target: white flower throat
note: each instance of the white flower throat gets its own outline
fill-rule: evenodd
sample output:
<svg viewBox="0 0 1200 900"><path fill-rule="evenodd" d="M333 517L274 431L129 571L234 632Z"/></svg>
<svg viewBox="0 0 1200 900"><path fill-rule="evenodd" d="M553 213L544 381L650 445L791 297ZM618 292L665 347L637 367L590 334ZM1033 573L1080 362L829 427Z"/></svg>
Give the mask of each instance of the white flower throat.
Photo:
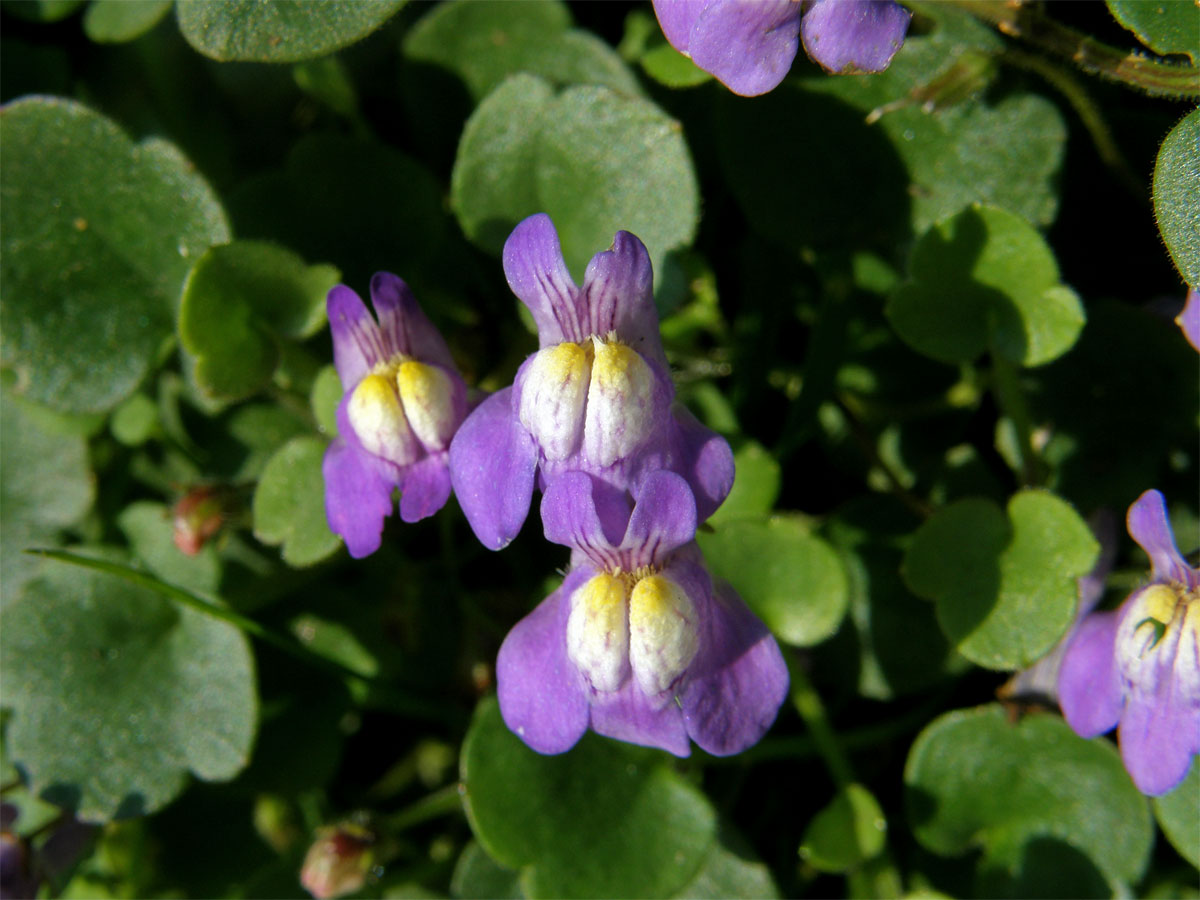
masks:
<svg viewBox="0 0 1200 900"><path fill-rule="evenodd" d="M1117 657L1123 676L1136 684L1145 682L1145 671L1162 665L1168 659L1179 684L1191 697L1200 698L1200 589L1182 586L1181 584L1151 584L1142 590L1121 622L1116 639Z"/></svg>
<svg viewBox="0 0 1200 900"><path fill-rule="evenodd" d="M530 431L548 460L554 461L566 458L581 448L586 460L603 467L631 454L651 432L655 424L654 395L654 375L648 363L635 351L611 335L606 339L594 336L582 343L565 342L539 350L530 363L525 375L518 413L520 422Z"/></svg>
<svg viewBox="0 0 1200 900"><path fill-rule="evenodd" d="M695 605L682 587L670 577L644 568L631 573L599 572L573 592L566 634L568 656L597 692L610 693L619 690L630 670L643 694L660 705L670 698L658 696L669 689L687 669L699 649L699 626Z"/></svg>
<svg viewBox="0 0 1200 900"><path fill-rule="evenodd" d="M372 369L354 389L347 407L347 415L355 432L366 451L400 465L406 465L422 457L427 450L444 450L455 433L456 421L453 400L453 386L450 376L440 368L398 356Z"/></svg>

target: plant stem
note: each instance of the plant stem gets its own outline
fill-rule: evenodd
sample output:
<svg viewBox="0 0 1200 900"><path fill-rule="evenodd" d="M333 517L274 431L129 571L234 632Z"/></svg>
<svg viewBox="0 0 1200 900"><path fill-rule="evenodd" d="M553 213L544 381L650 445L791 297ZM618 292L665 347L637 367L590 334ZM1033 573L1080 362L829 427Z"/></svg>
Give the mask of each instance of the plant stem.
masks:
<svg viewBox="0 0 1200 900"><path fill-rule="evenodd" d="M817 749L830 772L839 790L843 790L855 782L854 774L829 721L823 702L804 670L802 662L796 658L795 653L787 653L787 660L791 683L791 700L810 731Z"/></svg>
<svg viewBox="0 0 1200 900"><path fill-rule="evenodd" d="M1119 50L1046 16L1038 6L1006 0L944 0L951 5L989 23L1006 35L1020 39L1040 49L1069 60L1086 72L1144 91L1150 95L1193 100L1200 99L1200 69L1193 65L1175 64L1144 56Z"/></svg>
<svg viewBox="0 0 1200 900"><path fill-rule="evenodd" d="M1019 459L1020 478L1024 487L1040 484L1043 474L1041 461L1033 441L1033 427L1032 418L1025 395L1020 383L1020 371L1017 365L1011 362L998 353L992 353L992 387L997 402L1006 417L1012 422L1016 432L1016 449Z"/></svg>
<svg viewBox="0 0 1200 900"><path fill-rule="evenodd" d="M462 811L462 790L460 785L456 782L426 796L409 806L389 816L384 820L388 831L395 833L432 819Z"/></svg>

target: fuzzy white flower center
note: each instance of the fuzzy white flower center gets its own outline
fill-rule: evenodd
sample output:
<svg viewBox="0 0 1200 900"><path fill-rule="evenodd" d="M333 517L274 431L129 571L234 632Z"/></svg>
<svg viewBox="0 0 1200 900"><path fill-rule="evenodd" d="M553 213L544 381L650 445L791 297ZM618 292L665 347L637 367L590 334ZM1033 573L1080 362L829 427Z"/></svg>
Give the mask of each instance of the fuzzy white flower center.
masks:
<svg viewBox="0 0 1200 900"><path fill-rule="evenodd" d="M614 339L594 336L583 343L566 342L539 350L527 369L518 413L519 419L537 441L548 460L563 460L581 448L587 461L606 467L636 450L654 428L654 375L648 364L636 351Z"/></svg>
<svg viewBox="0 0 1200 900"><path fill-rule="evenodd" d="M640 570L634 573L598 573L573 593L567 628L568 656L596 691L607 694L619 689L630 671L642 693L655 703L665 703L670 696L663 696L682 676L698 652L700 640L695 604L679 584L666 575Z"/></svg>
<svg viewBox="0 0 1200 900"><path fill-rule="evenodd" d="M1166 670L1184 696L1200 700L1200 591L1175 584L1153 584L1142 590L1121 622L1116 639L1117 660L1123 676L1131 683L1147 686L1164 675Z"/></svg>
<svg viewBox="0 0 1200 900"><path fill-rule="evenodd" d="M438 367L399 357L377 367L355 387L347 407L347 414L355 433L367 451L399 465L412 463L421 457L425 449L445 450L454 434L457 423L453 403L453 386L450 376Z"/></svg>

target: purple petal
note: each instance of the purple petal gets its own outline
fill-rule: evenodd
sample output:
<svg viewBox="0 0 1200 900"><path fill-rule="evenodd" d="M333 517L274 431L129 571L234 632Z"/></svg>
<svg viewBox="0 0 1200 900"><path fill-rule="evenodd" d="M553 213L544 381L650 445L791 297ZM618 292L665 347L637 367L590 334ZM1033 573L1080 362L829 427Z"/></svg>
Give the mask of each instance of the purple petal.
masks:
<svg viewBox="0 0 1200 900"><path fill-rule="evenodd" d="M328 447L323 459L322 470L325 483L325 502L328 525L332 531L342 537L351 556L358 559L367 556L379 548L385 519L393 510L392 495L393 483L382 475L377 464L365 451L350 445L345 439L339 438Z"/></svg>
<svg viewBox="0 0 1200 900"><path fill-rule="evenodd" d="M735 474L734 458L728 443L724 438L702 424L682 404L675 404L672 409L672 417L675 425L672 443L676 463L670 467L685 477L692 489L696 504L698 522L703 522L719 507L731 490Z"/></svg>
<svg viewBox="0 0 1200 900"><path fill-rule="evenodd" d="M490 549L499 550L508 544L519 532L528 513L537 465L537 449L529 435L518 423L511 406L511 388L507 388L486 399L463 422L451 443L449 456L451 481L460 505L479 540Z"/></svg>
<svg viewBox="0 0 1200 900"><path fill-rule="evenodd" d="M513 627L501 645L496 664L497 691L501 713L508 727L535 751L547 754L561 753L571 748L587 729L589 711L587 695L582 679L567 657L566 634L570 595L592 573L583 570L568 577L562 586Z"/></svg>
<svg viewBox="0 0 1200 900"><path fill-rule="evenodd" d="M909 12L890 0L816 0L801 19L801 33L806 53L826 71L839 74L884 72L903 43L911 16Z"/></svg>
<svg viewBox="0 0 1200 900"><path fill-rule="evenodd" d="M687 483L681 476L669 471L661 470L651 474L642 482L636 496L636 502L621 549L633 549L635 558L642 565L661 565L667 554L694 539L697 524L695 500Z"/></svg>
<svg viewBox="0 0 1200 900"><path fill-rule="evenodd" d="M712 0L653 0L653 7L661 28L668 42L678 51L685 54L689 52L690 36L696 21Z"/></svg>
<svg viewBox="0 0 1200 900"><path fill-rule="evenodd" d="M1191 287L1188 292L1184 308L1175 320L1194 349L1200 352L1200 290Z"/></svg>
<svg viewBox="0 0 1200 900"><path fill-rule="evenodd" d="M579 471L568 471L551 479L545 487L541 508L545 537L549 541L583 551L587 557L598 565L616 569L622 564L613 549L621 542L630 520L630 508L622 493Z"/></svg>
<svg viewBox="0 0 1200 900"><path fill-rule="evenodd" d="M1089 738L1106 732L1113 728L1121 717L1124 701L1122 681L1116 659L1115 641L1119 618L1119 611L1092 613L1080 624L1065 652L1059 672L1057 687L1057 696L1066 721L1079 735Z"/></svg>
<svg viewBox="0 0 1200 900"><path fill-rule="evenodd" d="M612 694L592 695L591 726L596 733L633 744L660 748L679 757L687 757L691 750L683 717L679 708L672 699L655 708L638 687L631 677L620 690Z"/></svg>
<svg viewBox="0 0 1200 900"><path fill-rule="evenodd" d="M385 345L390 351L389 355L399 351L406 356L427 363L435 363L452 372L457 372L452 356L441 334L424 313L407 284L395 274L378 271L372 278L370 284L371 297Z"/></svg>
<svg viewBox="0 0 1200 900"><path fill-rule="evenodd" d="M428 456L408 467L401 487L400 514L402 520L411 523L426 518L439 510L446 504L451 492L451 484L447 454L441 453Z"/></svg>
<svg viewBox="0 0 1200 900"><path fill-rule="evenodd" d="M385 349L383 338L378 326L358 294L345 285L337 285L327 294L327 313L333 340L335 366L343 386L347 391L355 385L368 373L373 366L387 359L390 354Z"/></svg>
<svg viewBox="0 0 1200 900"><path fill-rule="evenodd" d="M1185 689L1170 666L1170 659L1164 659L1164 665L1158 666L1153 683L1133 686L1118 728L1118 740L1124 764L1136 786L1143 794L1158 795L1171 791L1186 776L1194 754L1200 751L1200 697Z"/></svg>
<svg viewBox="0 0 1200 900"><path fill-rule="evenodd" d="M503 251L503 266L508 283L516 296L529 308L537 325L541 347L568 341L581 341L586 335L582 328L577 309L578 291L563 259L559 239L552 221L546 213L538 213L520 222L506 241Z"/></svg>
<svg viewBox="0 0 1200 900"><path fill-rule="evenodd" d="M691 30L688 51L696 65L712 74L737 95L754 96L768 92L777 86L788 73L797 52L800 23L800 4L789 0L758 0L752 3L741 0L714 0L704 10Z"/></svg>
<svg viewBox="0 0 1200 900"><path fill-rule="evenodd" d="M582 291L588 321L586 326L588 333L603 337L614 331L621 341L667 370L667 361L662 347L657 313L652 294L653 273L650 259L643 243L629 232L621 231L614 236L612 249L596 254L590 262L584 275Z"/></svg>
<svg viewBox="0 0 1200 900"><path fill-rule="evenodd" d="M1173 582L1185 585L1191 589L1200 587L1200 577L1195 570L1189 567L1177 550L1162 494L1156 490L1148 490L1141 495L1129 509L1127 517L1127 525L1129 533L1151 559L1154 579L1161 582Z"/></svg>
<svg viewBox="0 0 1200 900"><path fill-rule="evenodd" d="M738 753L757 742L770 727L787 694L789 680L786 666L776 641L763 624L728 585L718 584L715 589L699 652L690 669L681 698L688 733L699 746L713 755L722 756Z"/></svg>

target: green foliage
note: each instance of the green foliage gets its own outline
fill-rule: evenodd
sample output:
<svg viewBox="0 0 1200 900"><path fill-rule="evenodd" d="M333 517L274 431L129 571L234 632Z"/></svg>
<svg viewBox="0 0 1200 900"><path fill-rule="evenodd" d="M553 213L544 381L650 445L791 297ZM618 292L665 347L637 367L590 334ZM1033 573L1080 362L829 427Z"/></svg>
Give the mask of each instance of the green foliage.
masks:
<svg viewBox="0 0 1200 900"><path fill-rule="evenodd" d="M210 3L205 0L177 0L177 16L182 34L196 50L216 60L285 63L320 57L352 44L376 30L402 7L406 0L324 0L320 3L300 3L283 0L230 0L220 3Z"/></svg>
<svg viewBox="0 0 1200 900"><path fill-rule="evenodd" d="M914 743L905 768L908 819L919 842L937 854L959 855L979 846L984 854L978 891L985 896L1069 895L1105 896L1139 880L1148 862L1153 833L1147 804L1129 780L1112 745L1103 740L1086 741L1077 737L1060 718L1034 715L1012 724L1001 707L993 705L945 714L929 725Z"/></svg>
<svg viewBox="0 0 1200 900"><path fill-rule="evenodd" d="M936 602L938 620L947 637L961 653L979 665L997 669L1013 669L1030 665L1052 647L1074 619L1077 600L1076 578L1090 571L1100 547L1079 515L1061 499L1045 491L1027 490L1012 496L1006 514L987 499L964 498L938 512L917 530L903 562L903 577L914 592Z"/></svg>
<svg viewBox="0 0 1200 900"><path fill-rule="evenodd" d="M246 765L258 720L254 668L246 638L230 625L176 605L154 592L102 573L53 563L6 606L0 662L6 702L14 712L7 733L9 750L42 798L73 810L85 821L99 822L153 812L174 798L186 785L188 771L205 780L228 780Z"/></svg>
<svg viewBox="0 0 1200 900"><path fill-rule="evenodd" d="M762 518L770 513L779 494L781 482L781 468L777 460L760 444L749 440L734 453L736 475L733 487L729 495L710 519L711 524L717 525L740 518Z"/></svg>
<svg viewBox="0 0 1200 900"><path fill-rule="evenodd" d="M99 43L119 43L134 40L152 28L167 15L172 6L171 0L91 0L83 17L83 28L89 39Z"/></svg>
<svg viewBox="0 0 1200 900"><path fill-rule="evenodd" d="M1156 818L1169 841L1181 855L1194 866L1200 869L1200 802L1200 765L1193 759L1191 769L1182 783L1169 793L1154 799L1153 806Z"/></svg>
<svg viewBox="0 0 1200 900"><path fill-rule="evenodd" d="M813 817L806 829L799 853L807 862L823 871L838 873L849 871L882 852L885 846L887 822L878 803L872 794L862 784L851 784L838 791L832 802Z"/></svg>
<svg viewBox="0 0 1200 900"><path fill-rule="evenodd" d="M1160 55L1177 54L1186 55L1194 65L1200 65L1200 32L1196 9L1185 2L1169 2L1151 3L1138 0L1106 0L1107 5L1114 18L1123 26L1133 32L1144 45Z"/></svg>
<svg viewBox="0 0 1200 900"><path fill-rule="evenodd" d="M998 208L974 206L934 226L915 244L909 266L910 279L892 294L887 309L888 318L906 343L929 357L949 363L968 362L989 349L1016 363L1034 367L1050 361L1068 351L1078 337L1086 318L1078 296L1061 282L1053 253L1036 231L1020 217Z"/></svg>
<svg viewBox="0 0 1200 900"><path fill-rule="evenodd" d="M175 147L155 138L136 145L112 121L71 100L32 97L6 107L3 118L5 163L0 181L4 251L1 267L5 300L0 316L2 363L16 372L18 392L61 411L88 412L109 410L132 392L148 370L162 342L169 336L176 302L192 261L211 246L229 241L228 226L219 202Z"/></svg>
<svg viewBox="0 0 1200 900"><path fill-rule="evenodd" d="M562 756L540 756L529 749L504 724L494 700L480 703L463 747L462 774L467 812L477 838L493 858L510 868L521 870L521 884L528 897L642 896L667 898L688 883L699 871L715 836L715 815L703 794L672 771L661 752L635 748L587 734L575 748Z"/></svg>
<svg viewBox="0 0 1200 900"><path fill-rule="evenodd" d="M717 98L718 146L729 183L752 225L789 248L874 247L890 253L904 241L975 202L1004 208L1040 226L1053 222L1058 208L1054 182L1067 134L1060 112L1044 98L1027 94L994 99L973 96L987 80L991 56L998 48L996 37L964 12L936 7L937 21L932 33L909 37L893 65L881 75L830 78L824 75L787 82L765 96L748 101L723 93ZM975 89L960 90L963 81Z"/></svg>
<svg viewBox="0 0 1200 900"><path fill-rule="evenodd" d="M698 221L698 196L694 170L678 125L653 104L599 87L572 87L555 96L546 82L523 74L506 81L482 102L464 129L452 179L452 204L466 235L486 250L497 254L511 228L521 219L537 211L549 212L556 225L568 265L578 280L592 256L609 245L616 230L632 231L646 244L659 279L666 253L690 242ZM654 205L643 202L647 195L659 198Z"/></svg>
<svg viewBox="0 0 1200 900"><path fill-rule="evenodd" d="M75 523L88 511L94 500L95 482L89 463L86 440L82 436L50 433L34 419L20 402L5 392L0 398L0 496L0 567L3 571L3 603L15 598L22 584L36 573L40 562L22 552L26 549L56 544L59 530Z"/></svg>
<svg viewBox="0 0 1200 900"><path fill-rule="evenodd" d="M255 537L267 544L282 545L282 558L291 566L304 567L321 561L333 553L340 544L339 538L330 531L326 521L323 492L318 488L322 484L321 463L327 444L320 438L301 436L289 441L269 461L263 470L254 494L253 507Z"/></svg>
<svg viewBox="0 0 1200 900"><path fill-rule="evenodd" d="M845 572L836 554L824 541L810 534L803 523L793 518L778 517L768 521L736 520L723 523L711 534L700 533L697 537L712 574L728 581L781 640L800 646L809 646L821 643L836 631L847 609L848 587ZM746 566L747 558L756 558L756 565Z"/></svg>
<svg viewBox="0 0 1200 900"><path fill-rule="evenodd" d="M1196 202L1196 186L1200 179L1200 110L1193 110L1171 130L1160 147L1154 171L1153 188L1154 209L1161 235L1184 281L1191 286L1200 285L1200 207Z"/></svg>
<svg viewBox="0 0 1200 900"><path fill-rule="evenodd" d="M171 511L166 505L149 501L139 501L129 505L117 518L117 523L129 542L134 558L165 582L197 592L210 593L218 590L221 573L221 564L215 549L210 543L193 556L186 555L175 546L172 537Z"/></svg>
<svg viewBox="0 0 1200 900"><path fill-rule="evenodd" d="M587 84L606 86L621 94L640 95L638 83L617 54L609 46L589 32L571 28L571 17L566 5L556 0L531 5L521 0L494 0L485 4L465 0L453 0L433 8L405 35L404 54L411 62L437 65L460 78L477 104L509 76L522 71L558 85Z"/></svg>
<svg viewBox="0 0 1200 900"><path fill-rule="evenodd" d="M183 347L197 358L193 373L199 389L213 399L230 400L247 396L267 385L279 361L279 338L304 338L314 333L324 322L325 295L341 278L337 269L327 265L306 266L298 256L282 247L262 242L242 241L210 249L195 265L185 285L179 312L179 335Z"/></svg>

